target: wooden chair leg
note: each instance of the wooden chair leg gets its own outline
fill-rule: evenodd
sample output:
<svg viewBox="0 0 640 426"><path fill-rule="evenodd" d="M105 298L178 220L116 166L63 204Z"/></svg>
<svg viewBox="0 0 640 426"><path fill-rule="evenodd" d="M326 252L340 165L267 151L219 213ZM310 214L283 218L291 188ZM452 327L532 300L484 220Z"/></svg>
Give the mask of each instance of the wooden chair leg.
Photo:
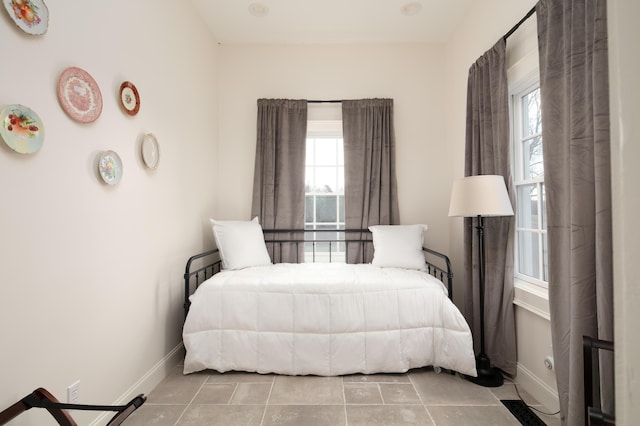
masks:
<svg viewBox="0 0 640 426"><path fill-rule="evenodd" d="M66 409L77 410L106 411L117 411L117 413L108 423L109 426L118 426L137 409L144 404L146 398L142 393L134 398L125 405L120 406L68 404L59 402L53 395L43 388L39 388L34 391L0 413L0 425L4 425L22 413L34 407L45 408L55 419L62 426L77 426L77 424L68 413Z"/></svg>
<svg viewBox="0 0 640 426"><path fill-rule="evenodd" d="M129 402L124 410L123 410L118 413L108 422L107 426L117 426L121 424L125 419L142 405L146 400L146 396L140 394Z"/></svg>
<svg viewBox="0 0 640 426"><path fill-rule="evenodd" d="M77 426L77 424L71 417L66 410L59 408L52 408L46 407L47 411L52 415L61 426ZM50 393L44 388L37 388L32 394L27 396L23 401L28 402L24 400L26 400L34 397L41 401L48 401L54 403L59 403L59 401Z"/></svg>
<svg viewBox="0 0 640 426"><path fill-rule="evenodd" d="M14 404L0 413L0 425L4 425L17 416L35 406L38 406L39 401L47 401L55 403L60 402L44 388L38 388L18 402ZM61 426L77 426L77 424L65 410L57 408L47 408L48 412L52 415Z"/></svg>
<svg viewBox="0 0 640 426"><path fill-rule="evenodd" d="M26 406L22 401L19 401L4 410L0 414L0 425L4 425L31 407Z"/></svg>

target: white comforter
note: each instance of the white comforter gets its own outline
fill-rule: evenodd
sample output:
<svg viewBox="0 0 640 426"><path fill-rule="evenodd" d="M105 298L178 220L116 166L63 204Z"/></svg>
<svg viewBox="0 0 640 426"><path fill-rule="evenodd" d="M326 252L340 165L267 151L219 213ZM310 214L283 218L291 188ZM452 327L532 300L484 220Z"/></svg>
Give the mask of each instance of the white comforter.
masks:
<svg viewBox="0 0 640 426"><path fill-rule="evenodd" d="M184 373L213 369L222 372L233 370L294 375L310 374L328 376L356 373L404 372L410 369L430 365L449 369L475 376L476 372L471 333L467 323L455 305L447 298L445 286L440 281L424 272L373 266L369 264L354 265L338 264L276 264L234 271L222 271L203 283L190 298L191 306L183 330L183 339L186 350Z"/></svg>

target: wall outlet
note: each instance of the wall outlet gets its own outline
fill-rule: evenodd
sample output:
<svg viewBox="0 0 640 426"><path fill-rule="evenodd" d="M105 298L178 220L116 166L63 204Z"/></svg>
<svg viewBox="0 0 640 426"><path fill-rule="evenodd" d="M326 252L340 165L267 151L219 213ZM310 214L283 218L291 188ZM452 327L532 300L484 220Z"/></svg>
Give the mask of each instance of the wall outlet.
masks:
<svg viewBox="0 0 640 426"><path fill-rule="evenodd" d="M547 356L546 358L545 356L544 363L545 367L549 370L553 370L554 366L554 361L552 356Z"/></svg>
<svg viewBox="0 0 640 426"><path fill-rule="evenodd" d="M67 401L68 403L77 404L79 403L79 387L80 381L78 380L67 388Z"/></svg>

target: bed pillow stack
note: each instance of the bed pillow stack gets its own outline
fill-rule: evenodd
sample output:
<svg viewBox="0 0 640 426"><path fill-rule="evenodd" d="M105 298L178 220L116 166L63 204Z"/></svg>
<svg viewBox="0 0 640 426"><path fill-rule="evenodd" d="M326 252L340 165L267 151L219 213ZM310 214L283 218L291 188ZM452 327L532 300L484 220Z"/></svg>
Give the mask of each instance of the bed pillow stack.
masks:
<svg viewBox="0 0 640 426"><path fill-rule="evenodd" d="M421 224L415 225L382 225L370 226L369 229L372 233L374 249L374 256L372 261L372 265L383 267L392 267L408 269L426 270L425 257L422 249L423 245L423 232L427 230L427 225Z"/></svg>
<svg viewBox="0 0 640 426"><path fill-rule="evenodd" d="M252 221L223 221L210 219L216 244L219 251L223 269L228 270L235 270L255 266L268 265L272 263L267 250L262 229L256 216Z"/></svg>

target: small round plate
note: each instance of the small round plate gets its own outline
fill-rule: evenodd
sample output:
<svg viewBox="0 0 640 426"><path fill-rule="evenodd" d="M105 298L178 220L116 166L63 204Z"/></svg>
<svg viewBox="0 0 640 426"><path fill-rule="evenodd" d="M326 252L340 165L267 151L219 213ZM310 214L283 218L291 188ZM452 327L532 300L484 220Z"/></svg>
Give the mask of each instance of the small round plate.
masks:
<svg viewBox="0 0 640 426"><path fill-rule="evenodd" d="M137 114L139 110L140 106L140 98L137 89L134 84L128 81L126 81L121 84L120 89L120 103L124 111L129 115L133 116Z"/></svg>
<svg viewBox="0 0 640 426"><path fill-rule="evenodd" d="M46 5L43 0L3 0L4 7L9 15L20 29L31 35L42 35L46 32L48 27L49 13Z"/></svg>
<svg viewBox="0 0 640 426"><path fill-rule="evenodd" d="M97 84L90 74L78 67L68 67L60 76L57 89L59 101L62 107L71 118L79 122L86 123L90 123L96 120L100 116L102 109L102 98L100 90Z"/></svg>
<svg viewBox="0 0 640 426"><path fill-rule="evenodd" d="M15 104L8 106L0 112L0 134L7 145L16 152L23 154L30 154L39 150L43 144L44 138L44 126L39 116L32 110L24 106Z"/></svg>
<svg viewBox="0 0 640 426"><path fill-rule="evenodd" d="M123 169L122 161L116 152L109 150L101 153L98 160L98 168L100 175L105 182L110 185L114 185L118 183L122 177Z"/></svg>
<svg viewBox="0 0 640 426"><path fill-rule="evenodd" d="M145 134L143 139L141 148L143 161L144 161L145 165L151 169L157 168L159 161L159 146L157 141L155 137L152 133Z"/></svg>

